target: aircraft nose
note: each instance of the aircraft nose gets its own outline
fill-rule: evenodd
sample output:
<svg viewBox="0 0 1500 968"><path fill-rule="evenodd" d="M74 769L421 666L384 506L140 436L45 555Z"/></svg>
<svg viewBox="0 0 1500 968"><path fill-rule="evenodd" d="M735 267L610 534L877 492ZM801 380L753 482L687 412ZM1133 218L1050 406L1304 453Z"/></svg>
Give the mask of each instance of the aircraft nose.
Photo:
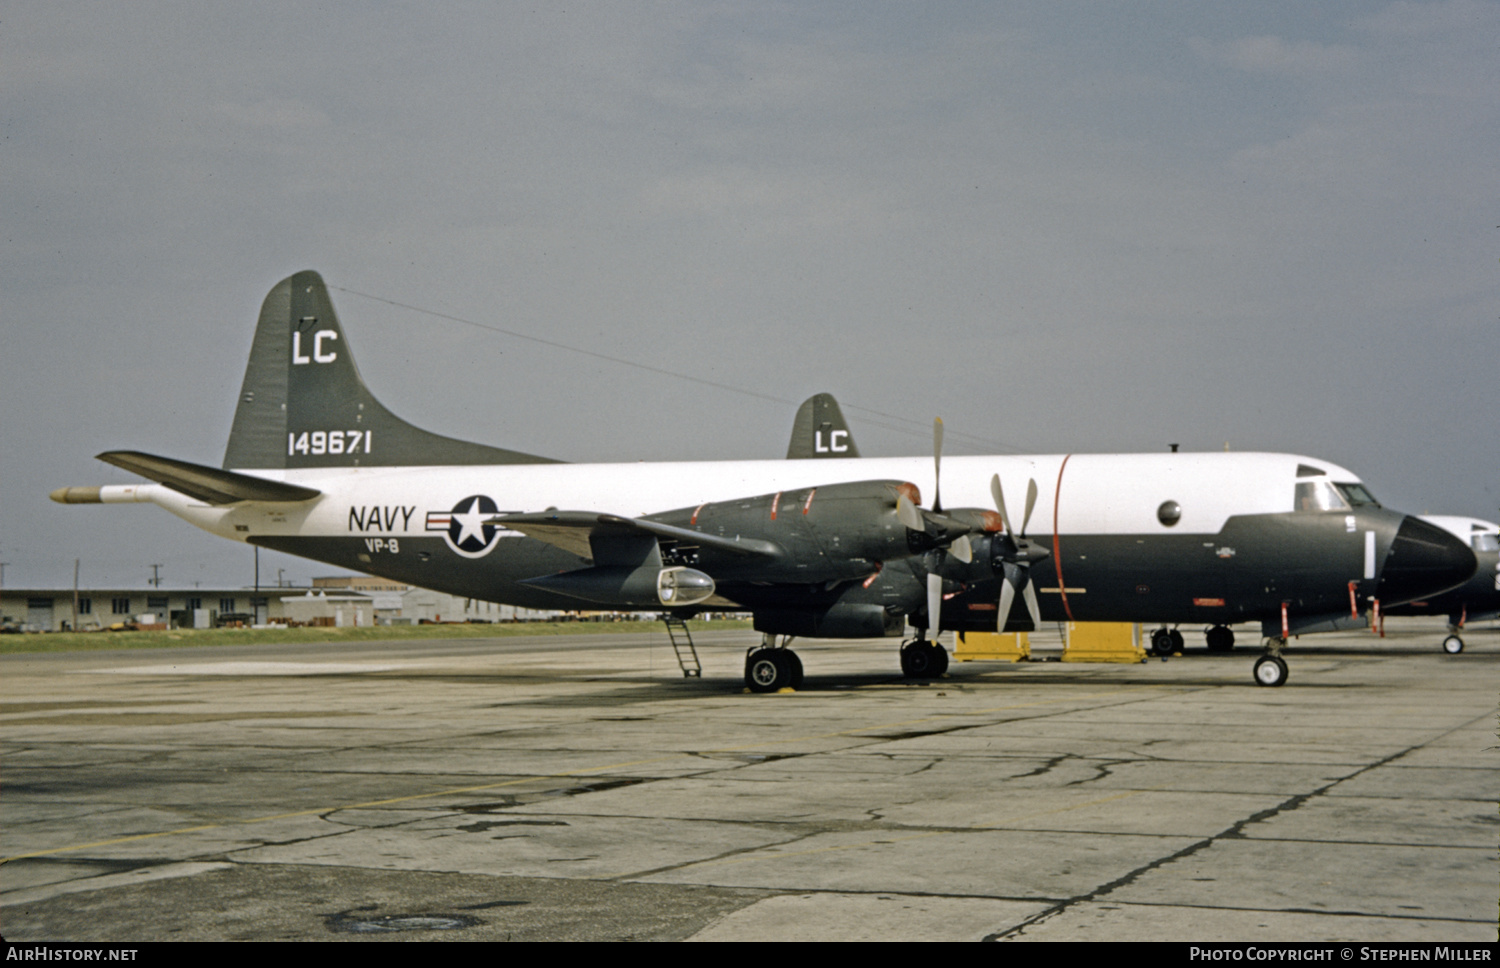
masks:
<svg viewBox="0 0 1500 968"><path fill-rule="evenodd" d="M1378 593L1382 604L1398 604L1434 595L1462 584L1474 575L1478 561L1468 545L1441 528L1411 516L1405 516L1393 540L1380 576Z"/></svg>

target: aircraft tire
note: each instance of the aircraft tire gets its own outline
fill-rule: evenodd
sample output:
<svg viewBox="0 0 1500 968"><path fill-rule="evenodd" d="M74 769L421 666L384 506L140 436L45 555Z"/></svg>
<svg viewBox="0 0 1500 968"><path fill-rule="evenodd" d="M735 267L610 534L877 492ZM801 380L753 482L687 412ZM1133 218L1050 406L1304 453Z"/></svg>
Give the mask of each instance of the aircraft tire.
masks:
<svg viewBox="0 0 1500 968"><path fill-rule="evenodd" d="M784 688L795 688L792 684L795 672L800 672L800 661L793 655L790 662L785 649L758 649L747 658L745 677L747 686L752 692L763 693L776 692Z"/></svg>
<svg viewBox="0 0 1500 968"><path fill-rule="evenodd" d="M1151 644L1152 652L1158 656L1168 656L1174 651L1170 632L1165 628L1161 628L1154 631L1151 635Z"/></svg>
<svg viewBox="0 0 1500 968"><path fill-rule="evenodd" d="M1258 686L1277 687L1284 685L1289 675L1287 664L1279 656L1269 655L1264 655L1255 662L1253 669L1253 676Z"/></svg>
<svg viewBox="0 0 1500 968"><path fill-rule="evenodd" d="M936 678L943 676L947 671L949 664L949 655L941 645L933 643L931 647L933 663L933 667L930 676Z"/></svg>
<svg viewBox="0 0 1500 968"><path fill-rule="evenodd" d="M924 679L936 677L942 671L935 671L940 660L945 668L947 655L941 649L921 640L917 640L909 643L903 647L900 654L902 671L907 678L916 679ZM937 659L937 652L942 652L942 660Z"/></svg>
<svg viewBox="0 0 1500 968"><path fill-rule="evenodd" d="M1175 653L1181 653L1184 649L1185 645L1182 633L1177 629L1173 629L1168 632L1168 638L1171 647L1171 651Z"/></svg>
<svg viewBox="0 0 1500 968"><path fill-rule="evenodd" d="M1219 625L1206 630L1206 644L1209 652L1227 652L1232 650L1234 646L1234 632L1226 626Z"/></svg>
<svg viewBox="0 0 1500 968"><path fill-rule="evenodd" d="M804 676L803 666L799 656L789 649L780 649L782 657L789 667L790 671L789 688L796 690L802 687Z"/></svg>
<svg viewBox="0 0 1500 968"><path fill-rule="evenodd" d="M1456 655L1462 653L1464 648L1464 643L1461 637L1456 634L1450 634L1442 641L1442 648L1445 653L1452 655Z"/></svg>

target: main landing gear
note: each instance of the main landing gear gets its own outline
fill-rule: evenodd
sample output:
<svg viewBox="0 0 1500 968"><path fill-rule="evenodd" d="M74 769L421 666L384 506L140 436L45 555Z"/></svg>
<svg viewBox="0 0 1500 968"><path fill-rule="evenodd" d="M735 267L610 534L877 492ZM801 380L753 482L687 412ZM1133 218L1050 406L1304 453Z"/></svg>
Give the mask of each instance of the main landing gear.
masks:
<svg viewBox="0 0 1500 968"><path fill-rule="evenodd" d="M1253 677L1258 686L1277 687L1285 684L1289 674L1287 665L1280 654L1287 641L1282 638L1266 638L1265 643L1266 653L1256 660L1253 669Z"/></svg>
<svg viewBox="0 0 1500 968"><path fill-rule="evenodd" d="M1154 654L1163 657L1182 652L1184 648L1184 638L1179 630L1162 627L1154 631L1151 636L1151 647Z"/></svg>
<svg viewBox="0 0 1500 968"><path fill-rule="evenodd" d="M1211 652L1228 652L1234 648L1234 634L1232 629L1223 625L1217 625L1206 630L1205 635L1207 649Z"/></svg>
<svg viewBox="0 0 1500 968"><path fill-rule="evenodd" d="M1179 630L1162 627L1152 631L1150 638L1150 647L1153 654L1163 657L1184 652L1184 638ZM1223 625L1215 625L1205 630L1205 638L1208 651L1217 653L1232 651L1235 639L1232 629Z"/></svg>
<svg viewBox="0 0 1500 968"><path fill-rule="evenodd" d="M909 679L925 679L941 677L947 670L949 663L948 653L939 644L922 639L916 639L903 644L900 651L900 661L903 674Z"/></svg>
<svg viewBox="0 0 1500 968"><path fill-rule="evenodd" d="M1456 655L1462 653L1464 646L1463 640L1456 632L1452 632L1443 639L1442 648L1445 653L1452 655Z"/></svg>
<svg viewBox="0 0 1500 968"><path fill-rule="evenodd" d="M764 634L761 646L748 651L745 668L745 680L747 688L756 693L778 692L784 689L794 690L800 687L803 681L803 668L799 657L787 647L793 638L786 635L778 646L775 635Z"/></svg>

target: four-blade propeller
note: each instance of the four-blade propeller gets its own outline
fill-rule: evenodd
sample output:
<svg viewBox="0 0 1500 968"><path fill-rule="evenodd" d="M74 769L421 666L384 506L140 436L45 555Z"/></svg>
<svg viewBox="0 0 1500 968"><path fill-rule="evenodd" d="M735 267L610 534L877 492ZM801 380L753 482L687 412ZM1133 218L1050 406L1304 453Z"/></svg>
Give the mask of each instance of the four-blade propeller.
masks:
<svg viewBox="0 0 1500 968"><path fill-rule="evenodd" d="M999 477L996 473L991 480L991 494L1004 524L1005 532L1004 540L994 542L992 566L1003 572L997 614L997 631L1004 632L1018 590L1024 599L1034 627L1041 627L1040 613L1030 572L1031 564L1048 556L1047 552L1024 536L1036 502L1038 490L1034 479L1029 480L1022 526L1019 534L1013 527L1007 511Z"/></svg>
<svg viewBox="0 0 1500 968"><path fill-rule="evenodd" d="M1039 493L1035 479L1029 479L1022 525L1019 531L1011 523L998 474L992 476L990 490L999 518L997 522L993 513L978 509L962 509L945 515L941 497L941 461L944 426L940 418L934 421L934 498L931 511L918 507L910 494L898 494L897 517L908 530L912 545L925 544L926 594L929 634L937 636L943 595L944 573L948 555L967 566L973 562L976 548L969 535L978 532L990 532L988 569L1000 579L996 628L1003 633L1017 597L1024 599L1034 627L1040 627L1041 616L1030 572L1031 564L1048 557L1048 552L1025 536Z"/></svg>
<svg viewBox="0 0 1500 968"><path fill-rule="evenodd" d="M941 458L943 439L943 423L940 417L934 419L934 499L931 517L940 518L948 533L957 535L937 544L928 555L926 585L927 611L929 623L929 634L935 639L940 630L939 620L943 593L943 579L941 574L947 553L951 553L955 559L966 564L973 561L972 546L968 536L971 529L968 525L943 515L941 497Z"/></svg>

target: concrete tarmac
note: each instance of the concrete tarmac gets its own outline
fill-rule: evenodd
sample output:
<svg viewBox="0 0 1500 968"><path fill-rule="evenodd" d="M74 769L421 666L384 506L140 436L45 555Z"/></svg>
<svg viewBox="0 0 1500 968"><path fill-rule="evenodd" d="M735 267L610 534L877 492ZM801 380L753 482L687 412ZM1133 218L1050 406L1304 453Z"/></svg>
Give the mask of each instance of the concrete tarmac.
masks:
<svg viewBox="0 0 1500 968"><path fill-rule="evenodd" d="M1193 630L1187 656L1135 665L954 663L946 678L922 686L899 677L894 642L797 643L808 680L796 694L745 695L740 679L750 632L698 636L706 678L682 678L664 632L650 634L0 656L0 933L5 939L116 942L187 939L660 940L889 940L1496 941L1500 891L1496 718L1500 633L1471 629L1463 655L1441 654L1442 622L1403 620L1383 640L1362 632L1304 638L1289 648L1290 683L1274 690L1252 684L1253 646L1210 656ZM1057 640L1036 636L1038 656Z"/></svg>

